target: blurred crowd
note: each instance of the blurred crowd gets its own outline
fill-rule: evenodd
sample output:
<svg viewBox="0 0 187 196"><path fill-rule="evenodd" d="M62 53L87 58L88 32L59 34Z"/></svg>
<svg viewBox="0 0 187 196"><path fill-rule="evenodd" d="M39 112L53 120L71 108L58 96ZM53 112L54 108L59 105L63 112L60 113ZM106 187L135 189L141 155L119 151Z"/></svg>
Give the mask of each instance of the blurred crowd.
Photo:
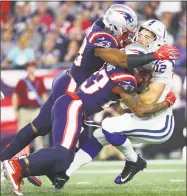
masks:
<svg viewBox="0 0 187 196"><path fill-rule="evenodd" d="M177 63L176 67L186 67L186 2L160 2L156 1L138 2L113 1L107 2L68 2L62 1L56 2L52 2L42 1L44 2L9 1L3 2L1 1L1 37L1 67L4 69L22 69L26 63L32 60L37 60L38 68L57 68L63 66L63 64L74 61L75 56L78 51L85 34L93 24L95 20L102 16L105 12L112 4L117 3L125 4L134 9L137 14L139 22L140 23L146 20L154 18L162 21L166 25L168 32L168 42L171 44L175 44L179 48L181 55Z"/></svg>

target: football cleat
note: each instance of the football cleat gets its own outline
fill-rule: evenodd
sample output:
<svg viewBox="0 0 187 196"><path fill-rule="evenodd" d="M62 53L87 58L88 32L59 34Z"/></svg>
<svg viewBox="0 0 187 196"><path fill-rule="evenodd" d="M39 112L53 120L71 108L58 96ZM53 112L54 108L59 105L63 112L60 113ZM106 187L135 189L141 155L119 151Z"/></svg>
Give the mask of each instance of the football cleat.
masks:
<svg viewBox="0 0 187 196"><path fill-rule="evenodd" d="M43 184L42 183L41 179L37 176L30 176L26 178L28 179L28 181L32 184L39 187Z"/></svg>
<svg viewBox="0 0 187 196"><path fill-rule="evenodd" d="M137 162L126 161L126 163L124 168L121 174L116 177L114 181L117 184L124 184L131 180L132 180L132 179L136 173L137 173L145 168L146 168L147 164L147 163L139 154L138 157Z"/></svg>
<svg viewBox="0 0 187 196"><path fill-rule="evenodd" d="M47 176L50 180L52 183L52 184L55 188L56 189L62 189L67 181L69 180L69 176L68 176L63 172L57 174L53 176L51 176L47 175Z"/></svg>
<svg viewBox="0 0 187 196"><path fill-rule="evenodd" d="M21 196L24 194L21 192L22 178L23 178L21 172L21 166L17 160L7 160L3 162L3 167L6 179L8 180L10 184L10 188L13 193L19 196Z"/></svg>

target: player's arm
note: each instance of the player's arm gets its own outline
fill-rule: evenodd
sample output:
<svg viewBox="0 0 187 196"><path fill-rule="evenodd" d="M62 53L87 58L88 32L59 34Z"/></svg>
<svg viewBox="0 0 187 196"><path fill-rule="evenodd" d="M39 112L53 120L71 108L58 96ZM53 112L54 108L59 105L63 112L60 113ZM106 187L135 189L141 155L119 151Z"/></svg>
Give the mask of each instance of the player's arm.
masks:
<svg viewBox="0 0 187 196"><path fill-rule="evenodd" d="M150 104L157 103L157 102L162 94L165 88L166 84L159 82L151 82L148 86L148 91L144 92L140 94L139 95L141 99L144 104Z"/></svg>
<svg viewBox="0 0 187 196"><path fill-rule="evenodd" d="M164 90L165 86L165 85L166 84L157 82L153 82L148 85L148 91L147 91L143 93L139 94L141 100L143 104L152 104L157 103L157 102L162 94ZM121 100L122 101L118 102L113 106L117 113L118 112L121 116L121 114L125 113L130 110L125 108L127 107L126 106L125 103Z"/></svg>
<svg viewBox="0 0 187 196"><path fill-rule="evenodd" d="M168 95L164 101L159 103L151 104L144 104L141 99L139 95L134 92L129 92L124 90L122 87L118 86L114 88L115 93L119 94L121 98L129 109L137 116L140 117L148 116L155 113L159 112L170 107L170 105L174 103L176 99L175 95L170 93ZM170 96L171 94L171 98Z"/></svg>
<svg viewBox="0 0 187 196"><path fill-rule="evenodd" d="M96 48L94 49L95 55L99 57L104 61L118 66L122 68L134 68L142 66L151 62L155 60L170 60L177 59L178 55L179 57L179 52L177 48L175 46L167 45L162 45L157 51L150 53L140 55L132 54L127 55L122 51L118 50L120 49L112 48Z"/></svg>

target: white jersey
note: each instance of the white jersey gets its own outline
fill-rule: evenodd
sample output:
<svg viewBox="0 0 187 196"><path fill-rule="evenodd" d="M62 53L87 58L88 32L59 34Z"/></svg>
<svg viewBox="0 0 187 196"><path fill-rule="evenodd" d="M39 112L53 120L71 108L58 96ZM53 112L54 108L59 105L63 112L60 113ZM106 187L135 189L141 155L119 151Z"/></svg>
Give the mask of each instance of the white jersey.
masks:
<svg viewBox="0 0 187 196"><path fill-rule="evenodd" d="M158 101L158 103L159 103L165 100L166 95L171 91L172 85L172 79L173 73L174 61L170 60L166 60L160 61L162 60L157 60L153 62L143 66L143 67L147 69L152 69L154 66L154 70L152 74L152 78L151 78L150 82L158 82L166 84L165 88L161 96ZM126 54L145 54L153 51L151 50L153 49L143 46L142 44L134 43L129 45L125 48L125 49ZM165 115L172 115L172 109L170 108L167 109L152 115L148 117L143 117L143 119L148 119L153 117L154 118L158 116ZM155 47L154 44L153 47ZM141 117L140 119L142 119Z"/></svg>
<svg viewBox="0 0 187 196"><path fill-rule="evenodd" d="M112 136L116 134L119 136L124 134L126 136L132 141L138 143L152 143L156 144L166 142L171 136L173 134L175 122L172 113L172 109L168 108L152 115L147 117L143 117L139 118L133 114L126 113L120 116L108 118L104 119L102 123L102 128L99 133L95 132L94 135L100 143L105 145L107 141L102 131L103 130ZM163 61L155 61L147 65L142 66L147 69L155 67L154 68L150 82L157 82L165 84L165 88L163 92L158 101L158 103L164 101L167 94L171 91L172 85L172 81L174 61L165 60ZM146 53L149 51L146 48L137 44L133 44L126 46L126 54L136 54Z"/></svg>
<svg viewBox="0 0 187 196"><path fill-rule="evenodd" d="M173 69L175 63L174 62L174 61L165 60L163 61L154 61L154 70L150 82L155 82L164 83L166 85L164 90L158 101L158 103L159 103L165 100L166 95L171 91L172 87ZM152 117L154 117L164 115L172 115L172 109L171 107L167 109L152 115Z"/></svg>

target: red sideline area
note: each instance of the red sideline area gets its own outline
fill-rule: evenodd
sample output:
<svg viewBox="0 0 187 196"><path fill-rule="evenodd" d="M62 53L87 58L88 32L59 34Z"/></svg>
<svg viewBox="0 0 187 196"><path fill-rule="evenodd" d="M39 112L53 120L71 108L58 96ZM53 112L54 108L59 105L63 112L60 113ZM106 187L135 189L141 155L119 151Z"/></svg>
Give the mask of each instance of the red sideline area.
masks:
<svg viewBox="0 0 187 196"><path fill-rule="evenodd" d="M17 129L18 125L17 127L17 121L15 120L16 121L11 121L1 122L1 134L8 133L14 133L15 132L16 134L18 127Z"/></svg>

